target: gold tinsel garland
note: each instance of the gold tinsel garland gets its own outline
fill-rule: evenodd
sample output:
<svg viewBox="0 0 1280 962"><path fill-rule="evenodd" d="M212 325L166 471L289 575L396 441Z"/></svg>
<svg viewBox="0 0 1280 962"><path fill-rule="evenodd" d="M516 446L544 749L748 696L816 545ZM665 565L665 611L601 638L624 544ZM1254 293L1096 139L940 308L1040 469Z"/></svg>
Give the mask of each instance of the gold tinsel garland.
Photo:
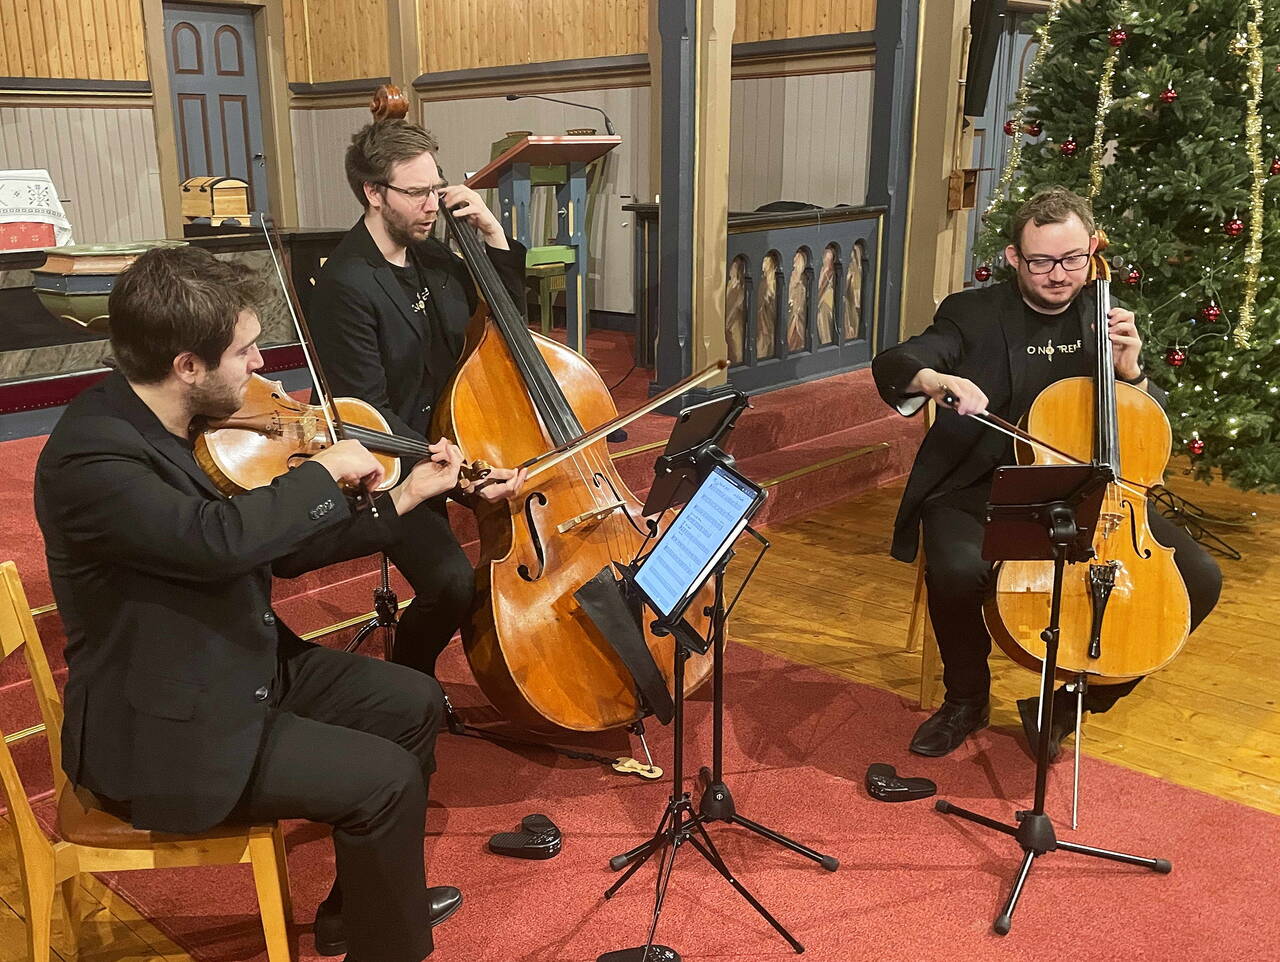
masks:
<svg viewBox="0 0 1280 962"><path fill-rule="evenodd" d="M1105 151L1105 117L1112 104L1112 93L1113 81L1121 47L1113 44L1104 63L1099 85L1099 93L1095 117L1094 138L1090 150L1090 186L1088 196L1091 202L1097 197L1102 185L1102 164Z"/></svg>
<svg viewBox="0 0 1280 962"><path fill-rule="evenodd" d="M1029 96L1030 85L1042 61L1052 49L1050 30L1059 16L1063 0L1053 0L1044 22L1037 31L1037 51L1023 78L1018 91L1009 122L1013 131L1011 147L1001 176L982 218L986 235L976 249L983 250L989 245L994 226L992 216L999 206L1007 200L1013 178L1020 166L1024 140L1024 122Z"/></svg>
<svg viewBox="0 0 1280 962"><path fill-rule="evenodd" d="M1262 93L1263 69L1261 24L1263 17L1262 0L1249 0L1251 17L1247 26L1248 60L1247 76L1249 89L1245 122L1246 146L1251 176L1249 237L1244 256L1245 269L1244 294L1235 331L1235 340L1241 345L1248 345L1254 320L1258 280L1262 256L1263 212L1263 190L1264 178L1261 145L1262 123L1259 108Z"/></svg>

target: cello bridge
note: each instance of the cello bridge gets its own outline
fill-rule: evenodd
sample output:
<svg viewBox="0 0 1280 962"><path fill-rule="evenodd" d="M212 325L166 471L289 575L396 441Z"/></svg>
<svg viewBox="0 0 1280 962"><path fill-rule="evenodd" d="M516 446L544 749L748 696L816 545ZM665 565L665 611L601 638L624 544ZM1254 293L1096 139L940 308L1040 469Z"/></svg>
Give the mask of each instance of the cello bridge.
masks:
<svg viewBox="0 0 1280 962"><path fill-rule="evenodd" d="M624 503L620 499L614 502L596 507L585 512L558 525L557 529L559 533L564 534L581 524L602 518L616 509L624 507Z"/></svg>
<svg viewBox="0 0 1280 962"><path fill-rule="evenodd" d="M1100 514L1096 530L1099 535L1105 539L1110 537L1120 526L1123 520L1122 514L1111 512L1104 512Z"/></svg>

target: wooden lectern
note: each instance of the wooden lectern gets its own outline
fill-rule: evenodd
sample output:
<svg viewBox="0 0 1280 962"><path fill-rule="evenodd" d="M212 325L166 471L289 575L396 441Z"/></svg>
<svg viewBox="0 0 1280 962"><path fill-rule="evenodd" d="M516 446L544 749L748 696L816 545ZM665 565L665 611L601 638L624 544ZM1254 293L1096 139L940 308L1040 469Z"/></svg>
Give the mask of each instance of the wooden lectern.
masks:
<svg viewBox="0 0 1280 962"><path fill-rule="evenodd" d="M586 309L584 284L588 255L586 227L588 165L621 143L619 136L547 136L531 135L522 139L469 178L465 184L476 190L498 188L500 204L499 217L508 234L529 248L534 247L530 221L532 192L530 168L562 164L568 171L566 182L557 188L557 248L541 248L543 258L550 251L565 264L565 284L567 345L581 353L585 351Z"/></svg>

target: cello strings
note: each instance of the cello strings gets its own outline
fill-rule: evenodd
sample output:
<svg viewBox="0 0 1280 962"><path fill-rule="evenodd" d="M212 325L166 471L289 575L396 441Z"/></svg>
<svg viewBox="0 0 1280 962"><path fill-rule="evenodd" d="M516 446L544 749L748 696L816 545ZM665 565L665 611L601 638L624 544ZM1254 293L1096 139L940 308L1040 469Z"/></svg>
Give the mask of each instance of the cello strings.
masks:
<svg viewBox="0 0 1280 962"><path fill-rule="evenodd" d="M507 315L509 296L488 259L480 249L478 238L460 223L449 209L447 223L451 233L463 251L477 283L490 305L493 316L530 392L534 407L552 436L553 445L563 444L582 430L574 431L569 419L576 421L565 397L553 380L544 360L526 329L516 331ZM571 463L582 485L587 486L593 508L603 507L596 492L595 473L588 479L576 454ZM581 515L584 505L575 491L575 508Z"/></svg>

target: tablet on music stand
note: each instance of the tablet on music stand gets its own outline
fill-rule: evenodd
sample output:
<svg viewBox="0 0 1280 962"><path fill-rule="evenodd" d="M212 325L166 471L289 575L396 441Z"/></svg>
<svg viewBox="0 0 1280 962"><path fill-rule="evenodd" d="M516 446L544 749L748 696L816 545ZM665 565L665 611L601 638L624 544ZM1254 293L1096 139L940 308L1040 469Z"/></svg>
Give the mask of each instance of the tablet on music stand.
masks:
<svg viewBox="0 0 1280 962"><path fill-rule="evenodd" d="M765 499L765 491L727 466L716 464L685 506L660 537L650 552L641 560L632 580L649 606L658 614L660 623L669 626L679 621L690 603Z"/></svg>

